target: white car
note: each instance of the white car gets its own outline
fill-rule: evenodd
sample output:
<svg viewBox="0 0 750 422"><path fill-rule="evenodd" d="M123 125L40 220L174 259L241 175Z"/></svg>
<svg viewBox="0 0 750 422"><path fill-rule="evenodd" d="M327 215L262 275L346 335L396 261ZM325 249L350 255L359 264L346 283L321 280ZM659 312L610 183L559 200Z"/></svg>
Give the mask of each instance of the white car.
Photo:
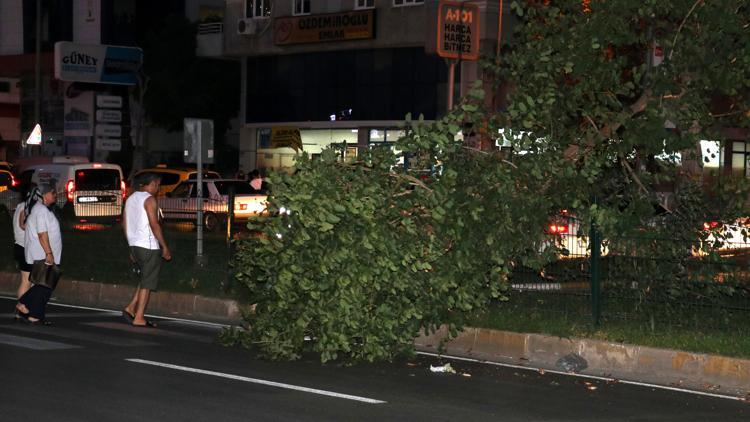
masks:
<svg viewBox="0 0 750 422"><path fill-rule="evenodd" d="M234 214L236 222L246 220L250 217L262 214L266 212L267 195L256 193L247 181L235 179L209 179L203 181L202 198L204 215L203 220L204 227L210 231L216 230L225 222L228 215L228 196L230 189L234 188L235 196ZM172 191L161 197L156 198L165 221L196 221L198 208L197 181L193 180L188 180L181 183Z"/></svg>

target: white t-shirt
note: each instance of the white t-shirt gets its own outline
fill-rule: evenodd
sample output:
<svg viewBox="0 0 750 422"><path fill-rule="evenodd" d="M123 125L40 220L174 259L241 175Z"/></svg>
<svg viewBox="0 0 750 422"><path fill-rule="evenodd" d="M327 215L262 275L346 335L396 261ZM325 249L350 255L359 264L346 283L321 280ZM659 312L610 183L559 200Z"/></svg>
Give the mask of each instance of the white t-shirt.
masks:
<svg viewBox="0 0 750 422"><path fill-rule="evenodd" d="M21 228L20 224L20 220L21 214L24 210L25 206L25 202L20 202L16 207L13 217L12 221L14 236L15 244L18 244L20 246L24 246L25 235L25 231Z"/></svg>
<svg viewBox="0 0 750 422"><path fill-rule="evenodd" d="M152 195L144 191L138 191L131 194L126 201L125 210L126 236L129 245L147 249L156 250L160 249L158 241L155 237L149 223L147 213L145 207L145 201Z"/></svg>
<svg viewBox="0 0 750 422"><path fill-rule="evenodd" d="M60 264L62 248L61 234L59 222L53 212L40 202L37 202L32 209L26 221L25 242L24 241L26 263L31 264L35 261L46 259L46 253L42 247L39 238L39 233L47 232L50 245L53 255L55 264Z"/></svg>

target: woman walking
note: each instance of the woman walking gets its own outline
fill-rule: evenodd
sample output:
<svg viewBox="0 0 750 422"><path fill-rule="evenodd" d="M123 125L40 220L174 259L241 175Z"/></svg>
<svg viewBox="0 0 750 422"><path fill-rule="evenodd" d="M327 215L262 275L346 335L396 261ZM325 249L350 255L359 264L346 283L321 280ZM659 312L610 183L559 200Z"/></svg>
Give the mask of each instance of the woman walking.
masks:
<svg viewBox="0 0 750 422"><path fill-rule="evenodd" d="M30 209L36 201L29 195L29 191L25 191L21 193L22 201L17 204L12 221L14 236L14 257L21 275L21 280L17 292L17 298L19 299L28 291L31 286L29 276L32 266L26 262L24 244L25 238L26 218ZM19 319L28 313L28 309L22 304L19 301L16 305L16 311L15 318ZM33 190L34 186L29 188Z"/></svg>
<svg viewBox="0 0 750 422"><path fill-rule="evenodd" d="M60 264L62 249L62 244L60 226L56 216L50 209L56 201L55 181L40 184L32 193L33 197L38 198L37 202L32 207L26 220L25 239L24 244L26 263L30 265L42 262L51 266ZM35 283L30 289L23 294L19 301L29 311L23 316L26 321L36 324L49 324L45 319L45 308L51 296L52 289Z"/></svg>

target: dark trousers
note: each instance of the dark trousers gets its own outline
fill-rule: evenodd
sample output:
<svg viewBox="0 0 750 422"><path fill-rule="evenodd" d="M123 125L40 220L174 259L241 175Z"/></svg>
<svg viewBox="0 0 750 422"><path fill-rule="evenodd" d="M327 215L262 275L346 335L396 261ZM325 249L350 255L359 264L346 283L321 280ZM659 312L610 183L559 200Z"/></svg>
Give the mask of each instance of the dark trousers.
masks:
<svg viewBox="0 0 750 422"><path fill-rule="evenodd" d="M19 300L19 302L26 306L29 311L29 316L42 320L45 318L45 309L47 304L51 297L52 290L43 286L33 285Z"/></svg>

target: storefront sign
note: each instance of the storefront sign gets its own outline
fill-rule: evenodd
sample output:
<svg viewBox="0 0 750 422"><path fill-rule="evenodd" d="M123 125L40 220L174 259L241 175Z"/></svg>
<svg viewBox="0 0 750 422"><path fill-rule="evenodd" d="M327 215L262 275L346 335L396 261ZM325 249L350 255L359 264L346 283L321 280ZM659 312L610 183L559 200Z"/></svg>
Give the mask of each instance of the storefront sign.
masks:
<svg viewBox="0 0 750 422"><path fill-rule="evenodd" d="M274 19L274 44L279 45L353 40L374 38L374 22L375 16L374 9L341 13L314 15L295 17L285 17Z"/></svg>
<svg viewBox="0 0 750 422"><path fill-rule="evenodd" d="M271 131L271 148L281 148L286 147L294 149L296 151L302 150L302 143L299 129L295 127L273 127Z"/></svg>
<svg viewBox="0 0 750 422"><path fill-rule="evenodd" d="M119 110L100 109L96 111L96 122L113 123L120 123L122 120L122 112Z"/></svg>
<svg viewBox="0 0 750 422"><path fill-rule="evenodd" d="M105 95L97 95L96 100L96 104L98 108L118 108L116 109L122 108L123 100L121 96Z"/></svg>
<svg viewBox="0 0 750 422"><path fill-rule="evenodd" d="M100 151L121 151L121 139L103 138L96 138L96 149Z"/></svg>
<svg viewBox="0 0 750 422"><path fill-rule="evenodd" d="M103 137L113 137L118 138L122 136L122 128L120 125L100 124L96 126L96 135Z"/></svg>
<svg viewBox="0 0 750 422"><path fill-rule="evenodd" d="M440 1L438 8L437 37L437 53L440 57L467 60L477 60L479 56L480 26L480 15L479 6L474 3L451 1Z"/></svg>
<svg viewBox="0 0 750 422"><path fill-rule="evenodd" d="M136 85L137 81L136 73L142 65L143 53L140 48L118 46L77 44L69 42L56 42L55 47L55 77L60 80L112 84Z"/></svg>

